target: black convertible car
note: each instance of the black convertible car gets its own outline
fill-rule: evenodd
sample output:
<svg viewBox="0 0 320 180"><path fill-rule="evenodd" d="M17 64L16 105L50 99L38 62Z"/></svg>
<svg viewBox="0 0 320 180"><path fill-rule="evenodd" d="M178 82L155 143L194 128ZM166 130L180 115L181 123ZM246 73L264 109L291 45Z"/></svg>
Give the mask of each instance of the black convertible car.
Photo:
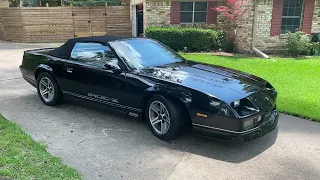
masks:
<svg viewBox="0 0 320 180"><path fill-rule="evenodd" d="M275 129L278 121L278 113L276 107L277 92L270 83L258 77L221 66L209 65L187 60L161 43L151 39L116 36L97 36L95 37L76 38L68 41L60 47L54 48L40 49L25 51L20 69L25 80L37 88L39 96L43 103L50 106L58 105L64 100L74 100L115 110L131 116L146 119L154 135L163 140L169 140L177 137L184 127L191 127L198 132L210 132L209 136L223 140L235 142L246 142L260 137Z"/></svg>

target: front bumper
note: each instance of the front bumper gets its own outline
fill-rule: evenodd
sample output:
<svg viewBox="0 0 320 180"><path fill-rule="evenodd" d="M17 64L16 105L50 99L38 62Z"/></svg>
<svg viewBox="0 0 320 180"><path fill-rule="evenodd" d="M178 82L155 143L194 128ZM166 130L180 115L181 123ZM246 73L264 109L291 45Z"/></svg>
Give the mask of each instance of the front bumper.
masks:
<svg viewBox="0 0 320 180"><path fill-rule="evenodd" d="M202 125L193 123L193 129L195 134L208 137L225 141L235 143L242 143L254 140L259 138L267 134L275 129L277 125L279 117L279 112L278 114L277 110L273 110L270 118L265 120L260 124L252 129L246 131L240 132L230 131L226 130Z"/></svg>

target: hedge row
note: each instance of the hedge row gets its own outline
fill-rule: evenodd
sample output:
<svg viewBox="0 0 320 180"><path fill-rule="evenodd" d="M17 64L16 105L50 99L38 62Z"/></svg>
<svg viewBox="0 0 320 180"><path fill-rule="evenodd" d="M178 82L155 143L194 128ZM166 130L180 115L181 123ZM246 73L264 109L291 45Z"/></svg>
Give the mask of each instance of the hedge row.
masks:
<svg viewBox="0 0 320 180"><path fill-rule="evenodd" d="M167 27L148 27L145 32L146 37L158 40L171 48L176 51L183 51L186 46L188 52L213 51L217 51L220 49L225 50L227 44L224 36L225 36L223 31L206 29L195 28Z"/></svg>

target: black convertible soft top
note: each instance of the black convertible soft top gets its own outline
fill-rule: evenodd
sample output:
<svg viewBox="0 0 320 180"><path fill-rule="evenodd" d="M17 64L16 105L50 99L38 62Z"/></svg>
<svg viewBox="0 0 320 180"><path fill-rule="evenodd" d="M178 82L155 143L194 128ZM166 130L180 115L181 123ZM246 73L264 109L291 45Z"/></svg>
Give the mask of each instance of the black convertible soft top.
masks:
<svg viewBox="0 0 320 180"><path fill-rule="evenodd" d="M74 38L69 40L64 44L63 45L48 52L49 55L65 59L68 59L74 46L77 42L83 42L87 43L89 42L105 44L111 41L121 40L124 39L132 38L134 37L126 36L111 36L108 35L104 36L100 36L84 37Z"/></svg>

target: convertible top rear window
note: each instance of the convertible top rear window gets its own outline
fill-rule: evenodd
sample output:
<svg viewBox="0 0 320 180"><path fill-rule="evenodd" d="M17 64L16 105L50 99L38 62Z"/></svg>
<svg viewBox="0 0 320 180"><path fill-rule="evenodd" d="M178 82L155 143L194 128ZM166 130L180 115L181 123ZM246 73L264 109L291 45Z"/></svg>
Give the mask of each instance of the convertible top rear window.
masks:
<svg viewBox="0 0 320 180"><path fill-rule="evenodd" d="M114 50L115 50L119 57L121 57L131 68L136 69L154 66L161 65L169 64L177 62L181 62L185 59L170 49L161 44L156 41L149 39L127 39L123 40L110 42L110 44Z"/></svg>

